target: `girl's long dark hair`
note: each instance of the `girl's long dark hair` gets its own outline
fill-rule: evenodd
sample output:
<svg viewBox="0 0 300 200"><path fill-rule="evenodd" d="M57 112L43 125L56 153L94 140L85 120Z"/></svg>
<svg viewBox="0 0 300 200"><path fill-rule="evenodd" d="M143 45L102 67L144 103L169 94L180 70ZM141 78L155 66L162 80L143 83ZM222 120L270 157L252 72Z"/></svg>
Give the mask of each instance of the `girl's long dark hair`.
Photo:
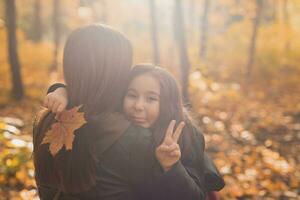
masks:
<svg viewBox="0 0 300 200"><path fill-rule="evenodd" d="M140 75L148 74L153 77L159 82L160 86L160 107L159 116L157 120L151 128L153 132L156 146L160 145L165 135L166 130L171 120L176 120L177 124L182 121L185 121L186 125L183 130L183 132L179 141L179 144L182 150L183 157L188 154L191 146L192 138L192 132L195 125L192 120L187 111L184 107L180 90L177 82L175 78L166 70L160 67L149 64L138 64L133 67L131 71L129 81Z"/></svg>
<svg viewBox="0 0 300 200"><path fill-rule="evenodd" d="M107 26L101 25L91 25L76 29L72 32L68 38L64 49L63 62L63 67L69 103L68 108L83 104L81 111L85 113L85 118L90 122L96 116L102 113L107 113L117 111L126 84L132 61L132 48L130 42L120 33ZM46 132L55 121L55 117L53 113L48 113L34 124L33 140L34 146L34 161L36 180L38 185L44 185L56 188L67 193L77 193L91 188L96 182L96 168L97 158L94 153L95 149L94 141L98 131L93 129L92 125L86 125L79 129L85 134L76 132L72 151L67 151L63 148L58 154L53 157L50 153L48 144L41 144Z"/></svg>

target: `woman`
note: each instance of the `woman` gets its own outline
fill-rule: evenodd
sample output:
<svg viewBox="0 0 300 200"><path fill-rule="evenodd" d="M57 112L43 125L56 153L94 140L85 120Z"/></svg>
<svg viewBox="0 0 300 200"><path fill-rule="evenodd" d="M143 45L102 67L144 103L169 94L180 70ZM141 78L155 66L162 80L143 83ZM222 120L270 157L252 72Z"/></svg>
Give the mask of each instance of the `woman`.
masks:
<svg viewBox="0 0 300 200"><path fill-rule="evenodd" d="M186 191L196 186L191 177L177 177L167 172L157 171L152 144L151 132L147 129L132 125L118 113L122 93L125 88L132 57L130 44L124 36L116 31L106 26L92 25L75 30L69 37L64 50L63 65L65 81L68 88L67 96L69 101L67 108L82 105L81 110L85 115L87 123L75 131L75 137L72 150L62 149L54 156L49 153L49 145L42 142L47 132L56 121L54 113L49 112L38 121L34 127L34 161L37 185L41 199L146 199L151 197L148 192L155 192L156 188L149 189L153 184L158 185L180 178L189 181L192 185ZM204 199L205 189L201 186L197 192L197 199ZM152 180L153 173L157 173L159 178L148 184L148 180ZM165 191L165 194L180 194L180 191ZM165 198L157 192L159 199Z"/></svg>

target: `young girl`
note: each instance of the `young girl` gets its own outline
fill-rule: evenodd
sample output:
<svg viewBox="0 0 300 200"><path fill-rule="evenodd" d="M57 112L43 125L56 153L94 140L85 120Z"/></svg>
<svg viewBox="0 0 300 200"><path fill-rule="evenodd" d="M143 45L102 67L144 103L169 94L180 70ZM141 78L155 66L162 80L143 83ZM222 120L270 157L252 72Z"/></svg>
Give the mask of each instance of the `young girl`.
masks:
<svg viewBox="0 0 300 200"><path fill-rule="evenodd" d="M147 64L142 64L134 67L131 71L129 78L129 82L126 93L123 100L123 112L128 120L139 126L146 128L150 128L153 135L155 150L155 156L163 171L173 175L174 177L191 176L198 186L202 188L203 179L207 191L218 190L224 188L224 182L218 173L212 162L211 162L213 170L209 169L203 164L203 160L207 160L207 156L204 153L204 141L203 136L192 122L182 104L181 96L178 85L172 75L162 68ZM189 182L182 182L182 180L170 179L171 182L167 182L161 184L154 178L147 189L153 190L152 195L167 193L166 191L172 191L181 190L183 194L187 195ZM52 93L48 94L45 100L45 106L57 112L63 110L68 102L63 88ZM169 198L180 199L177 193L174 197L172 194L164 194ZM208 177L202 177L201 172L206 170ZM175 122L184 122L179 124L176 130L174 131ZM197 187L195 187L193 192L197 194Z"/></svg>

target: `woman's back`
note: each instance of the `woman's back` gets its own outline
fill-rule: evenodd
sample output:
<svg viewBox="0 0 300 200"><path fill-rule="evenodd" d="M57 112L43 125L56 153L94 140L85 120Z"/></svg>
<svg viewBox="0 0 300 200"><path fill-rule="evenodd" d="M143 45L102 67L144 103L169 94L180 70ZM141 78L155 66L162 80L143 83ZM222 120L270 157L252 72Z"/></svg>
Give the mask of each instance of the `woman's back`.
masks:
<svg viewBox="0 0 300 200"><path fill-rule="evenodd" d="M80 112L84 112L84 116L88 123L84 125L73 133L75 136L72 149L65 146L54 156L49 153L49 144L42 144L47 132L56 121L56 116L51 113L47 113L37 124L34 129L34 161L37 184L42 192L42 187L50 187L69 194L82 194L90 189L97 184L98 178L99 159L97 153L96 145L98 138L103 133L103 128L92 122L94 117L104 113L110 113L115 112L118 108L130 68L132 61L132 50L131 45L127 38L119 32L107 26L94 24L88 26L82 27L75 30L69 35L64 49L63 58L63 67L65 83L68 87L67 95L69 98L68 108L72 108L77 106L82 105ZM115 142L121 134L117 136L112 134L111 142ZM119 127L117 123L113 126ZM121 130L116 132L123 133ZM107 147L106 148L110 147L110 143Z"/></svg>
<svg viewBox="0 0 300 200"><path fill-rule="evenodd" d="M40 180L37 176L37 183L41 199L52 199L55 195L59 193L60 199L111 199L115 200L120 199L133 199L137 198L136 188L140 187L141 184L148 179L154 163L154 155L151 150L152 138L149 130L139 127L131 125L120 115L114 115L101 121L97 120L87 124L76 131L75 137L74 141L78 141L76 137L90 135L94 142L89 144L89 149L93 149L91 157L96 159L95 174L89 173L84 174L80 172L80 167L82 167L87 160L78 161L71 163L65 163L71 171L73 167L78 170L76 174L70 175L69 179L89 179L88 175L95 175L96 183L84 191L75 193L69 192L64 192L45 180ZM34 142L36 152L40 148L44 148L47 144L41 144L37 140L38 136L36 134ZM78 151L78 147L75 142L71 154L72 159L77 159L80 157L74 153ZM51 159L48 163L51 167Z"/></svg>

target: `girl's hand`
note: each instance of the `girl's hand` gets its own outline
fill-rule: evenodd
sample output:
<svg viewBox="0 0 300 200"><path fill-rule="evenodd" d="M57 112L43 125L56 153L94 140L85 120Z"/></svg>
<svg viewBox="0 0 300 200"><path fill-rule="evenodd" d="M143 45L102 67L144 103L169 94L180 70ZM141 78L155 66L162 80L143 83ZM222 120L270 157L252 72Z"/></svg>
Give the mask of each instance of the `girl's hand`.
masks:
<svg viewBox="0 0 300 200"><path fill-rule="evenodd" d="M45 100L44 98L43 106L47 108L53 112L54 113L58 114L65 110L68 103L67 94L67 93L65 88L59 88L54 91L46 95Z"/></svg>
<svg viewBox="0 0 300 200"><path fill-rule="evenodd" d="M172 120L169 125L166 132L165 137L161 145L157 147L155 152L156 156L156 157L164 171L168 171L180 158L181 157L181 153L180 148L177 142L182 132L182 130L185 125L184 121L180 123L174 133L174 128L176 121Z"/></svg>

